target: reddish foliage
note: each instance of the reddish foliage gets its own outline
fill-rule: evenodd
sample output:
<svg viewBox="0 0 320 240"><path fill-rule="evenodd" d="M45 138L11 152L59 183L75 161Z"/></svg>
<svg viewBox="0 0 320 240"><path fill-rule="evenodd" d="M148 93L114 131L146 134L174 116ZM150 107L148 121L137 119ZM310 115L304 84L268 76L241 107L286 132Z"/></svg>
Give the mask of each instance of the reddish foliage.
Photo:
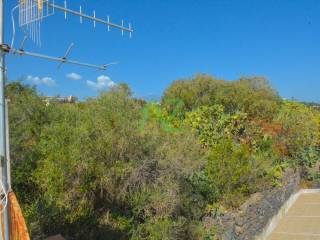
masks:
<svg viewBox="0 0 320 240"><path fill-rule="evenodd" d="M271 135L274 138L285 135L285 133L281 124L268 121L264 120L254 120L253 122L258 125L262 129L263 133Z"/></svg>
<svg viewBox="0 0 320 240"><path fill-rule="evenodd" d="M285 140L284 140L287 134L280 123L271 122L271 121L263 119L256 119L252 121L252 122L262 129L263 134L267 134L271 136L274 140L274 148L283 156L288 156L288 151L286 145Z"/></svg>

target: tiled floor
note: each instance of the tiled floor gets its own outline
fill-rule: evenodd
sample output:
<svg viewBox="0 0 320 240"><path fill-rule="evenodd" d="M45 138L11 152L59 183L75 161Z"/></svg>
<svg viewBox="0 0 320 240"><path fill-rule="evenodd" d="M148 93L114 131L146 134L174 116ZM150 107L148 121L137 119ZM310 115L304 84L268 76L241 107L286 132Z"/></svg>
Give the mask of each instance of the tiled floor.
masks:
<svg viewBox="0 0 320 240"><path fill-rule="evenodd" d="M301 195L294 204L289 210L285 217L279 222L279 224L271 235L267 240L320 240L320 193L307 193Z"/></svg>

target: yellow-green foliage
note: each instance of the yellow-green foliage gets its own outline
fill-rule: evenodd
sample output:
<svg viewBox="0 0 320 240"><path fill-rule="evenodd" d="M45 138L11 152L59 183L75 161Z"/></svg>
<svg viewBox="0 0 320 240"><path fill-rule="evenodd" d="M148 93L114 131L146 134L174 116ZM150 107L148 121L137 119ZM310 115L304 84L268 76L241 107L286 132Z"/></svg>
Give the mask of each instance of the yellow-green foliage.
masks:
<svg viewBox="0 0 320 240"><path fill-rule="evenodd" d="M238 140L244 135L246 126L247 116L246 114L239 112L232 114L225 113L223 105L214 105L212 106L203 106L193 111L186 114L186 118L185 120L186 124L191 126L198 136L201 143L206 146L213 146L220 141L219 140L228 138Z"/></svg>
<svg viewBox="0 0 320 240"><path fill-rule="evenodd" d="M296 156L307 148L311 148L316 147L319 142L319 115L317 115L313 109L300 103L288 101L285 101L282 106L276 119L277 122L281 123L285 132L283 139L286 144L288 152L291 156Z"/></svg>

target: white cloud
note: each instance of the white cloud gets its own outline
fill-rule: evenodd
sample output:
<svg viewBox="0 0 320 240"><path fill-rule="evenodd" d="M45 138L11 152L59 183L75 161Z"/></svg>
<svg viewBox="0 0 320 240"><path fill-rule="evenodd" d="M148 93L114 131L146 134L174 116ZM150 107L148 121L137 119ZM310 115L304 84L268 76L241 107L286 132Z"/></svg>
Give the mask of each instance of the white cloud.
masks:
<svg viewBox="0 0 320 240"><path fill-rule="evenodd" d="M96 82L88 80L86 81L88 86L95 90L99 91L104 90L108 88L112 88L112 87L116 86L116 83L111 80L108 76L102 75L98 77Z"/></svg>
<svg viewBox="0 0 320 240"><path fill-rule="evenodd" d="M28 75L26 79L28 81L32 83L32 84L39 85L45 85L51 87L55 86L56 84L55 80L50 77L43 77L41 78L37 76Z"/></svg>
<svg viewBox="0 0 320 240"><path fill-rule="evenodd" d="M66 77L73 80L81 80L82 78L82 76L76 73L73 72L68 74L67 73Z"/></svg>

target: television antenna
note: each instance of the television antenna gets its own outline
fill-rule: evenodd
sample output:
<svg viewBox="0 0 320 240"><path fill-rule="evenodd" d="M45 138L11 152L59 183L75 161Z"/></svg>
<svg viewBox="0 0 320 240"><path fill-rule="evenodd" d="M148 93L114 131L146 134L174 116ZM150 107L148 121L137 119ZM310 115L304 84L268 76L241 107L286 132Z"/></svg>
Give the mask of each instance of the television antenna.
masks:
<svg viewBox="0 0 320 240"><path fill-rule="evenodd" d="M81 24L85 20L92 21L94 29L98 23L107 26L108 33L112 29L118 29L121 33L122 37L126 32L132 39L133 29L131 23L125 25L123 19L119 25L110 20L110 16L106 16L106 19L98 18L96 16L96 10L93 11L92 15L85 14L81 5L80 4L79 11L73 10L68 8L68 4L66 0L63 1L63 5L59 5L55 3L55 0L18 0L18 4L11 10L12 26L12 38L10 46L3 44L0 46L4 52L22 56L27 56L40 58L52 61L60 62L59 67L63 64L67 63L84 66L98 70L105 70L110 66L116 64L115 62L112 63L99 65L81 62L69 59L69 55L75 44L71 43L72 47L69 47L63 57L58 57L26 51L24 48L25 42L29 37L37 46L41 46L41 24L44 19L54 15L57 10L64 14L64 19L67 20L69 15L78 16ZM18 25L24 34L24 38L21 43L19 48L15 48L16 28L15 13L18 12Z"/></svg>
<svg viewBox="0 0 320 240"><path fill-rule="evenodd" d="M11 44L4 43L4 28L7 24L4 23L4 4L9 0L0 0L0 158L1 176L0 183L3 189L0 193L0 199L5 199L10 188L10 174L8 168L9 165L8 158L9 153L6 147L8 144L6 126L6 116L7 118L5 99L5 76L7 72L5 61L5 54L11 54L17 56L29 56L59 63L58 69L64 64L72 64L99 70L105 70L110 66L117 63L112 63L99 65L77 61L78 60L70 60L69 56L74 46L72 42L62 57L56 57L34 52L26 51L24 46L27 39L31 39L36 45L41 46L41 24L43 20L54 15L57 10L63 13L65 20L71 15L79 17L80 23L86 20L92 22L94 29L98 23L106 26L107 30L116 29L120 30L122 37L126 32L131 38L134 31L130 23L125 24L122 19L120 24L113 23L107 15L105 19L96 17L96 11L91 15L85 14L81 5L78 10L69 9L67 1L63 0L63 5L56 4L54 0L17 0L17 5L11 10L11 14L13 31ZM2 207L3 215L3 222L1 230L4 230L0 235L0 239L9 240L10 230L10 226L8 206L9 202L7 200L6 205ZM15 47L16 29L16 24L25 35L18 48ZM18 11L18 23L17 25L15 15Z"/></svg>

